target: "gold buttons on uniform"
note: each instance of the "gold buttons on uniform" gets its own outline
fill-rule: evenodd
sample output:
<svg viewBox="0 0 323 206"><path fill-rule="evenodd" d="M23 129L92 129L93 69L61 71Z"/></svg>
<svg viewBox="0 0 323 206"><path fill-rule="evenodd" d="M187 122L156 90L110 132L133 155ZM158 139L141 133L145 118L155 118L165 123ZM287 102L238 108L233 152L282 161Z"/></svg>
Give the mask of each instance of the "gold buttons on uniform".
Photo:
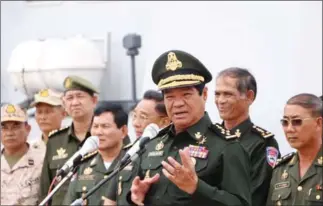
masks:
<svg viewBox="0 0 323 206"><path fill-rule="evenodd" d="M320 195L316 195L316 199L319 200L320 200L321 196L320 198Z"/></svg>
<svg viewBox="0 0 323 206"><path fill-rule="evenodd" d="M302 189L302 186L298 186L297 189L298 191L302 191L303 187Z"/></svg>
<svg viewBox="0 0 323 206"><path fill-rule="evenodd" d="M86 186L83 186L82 189L84 191L86 191Z"/></svg>
<svg viewBox="0 0 323 206"><path fill-rule="evenodd" d="M277 202L277 206L281 206L282 205L280 200L278 201Z"/></svg>

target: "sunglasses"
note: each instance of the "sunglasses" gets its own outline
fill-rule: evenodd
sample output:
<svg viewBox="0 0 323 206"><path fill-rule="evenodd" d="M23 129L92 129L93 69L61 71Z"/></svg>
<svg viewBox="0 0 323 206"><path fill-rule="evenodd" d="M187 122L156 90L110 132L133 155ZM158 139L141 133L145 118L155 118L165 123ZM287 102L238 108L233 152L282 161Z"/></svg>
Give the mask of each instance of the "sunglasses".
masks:
<svg viewBox="0 0 323 206"><path fill-rule="evenodd" d="M293 127L297 127L302 125L304 120L312 119L314 118L309 117L307 118L303 118L287 119L281 119L281 124L283 127L287 127L289 126L289 122Z"/></svg>

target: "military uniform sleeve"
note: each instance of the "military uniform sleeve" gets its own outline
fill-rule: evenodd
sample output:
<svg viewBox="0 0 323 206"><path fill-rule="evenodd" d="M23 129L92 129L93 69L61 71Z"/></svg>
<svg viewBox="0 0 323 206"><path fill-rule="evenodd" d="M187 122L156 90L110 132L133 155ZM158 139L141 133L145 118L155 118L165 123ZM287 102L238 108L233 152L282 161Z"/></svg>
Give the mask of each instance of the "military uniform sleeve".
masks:
<svg viewBox="0 0 323 206"><path fill-rule="evenodd" d="M251 155L251 159L252 171L253 176L251 177L253 185L252 186L252 197L253 205L265 205L267 197L268 190L270 185L270 181L272 176L273 168L275 161L270 159L271 155L275 155L269 153L277 153L276 158L280 158L279 148L277 141L273 138L268 138L261 144L255 150Z"/></svg>
<svg viewBox="0 0 323 206"><path fill-rule="evenodd" d="M48 147L47 146L46 151L43 164L42 169L40 180L40 194L39 192L40 197L39 197L41 201L47 196L49 188L51 183L51 179L52 179L50 170L49 165L49 161L50 147Z"/></svg>
<svg viewBox="0 0 323 206"><path fill-rule="evenodd" d="M192 198L198 198L204 200L205 205L235 205L248 206L252 205L251 202L251 195L250 170L250 164L247 153L243 149L239 143L235 142L230 144L226 147L222 153L222 177L217 177L222 179L221 184L221 188L219 188L212 186L200 179L199 178L197 188Z"/></svg>

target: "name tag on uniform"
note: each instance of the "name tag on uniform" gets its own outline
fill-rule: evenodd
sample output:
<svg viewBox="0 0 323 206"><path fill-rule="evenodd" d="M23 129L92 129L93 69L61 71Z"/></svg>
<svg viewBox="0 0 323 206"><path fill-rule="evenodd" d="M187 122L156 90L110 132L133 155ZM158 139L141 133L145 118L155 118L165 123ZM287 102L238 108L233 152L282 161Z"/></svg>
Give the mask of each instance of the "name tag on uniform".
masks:
<svg viewBox="0 0 323 206"><path fill-rule="evenodd" d="M275 190L280 189L286 188L290 187L290 182L289 181L287 182L282 182L275 184Z"/></svg>
<svg viewBox="0 0 323 206"><path fill-rule="evenodd" d="M153 151L148 153L148 157L155 157L158 156L156 157L163 156L164 152L165 151Z"/></svg>

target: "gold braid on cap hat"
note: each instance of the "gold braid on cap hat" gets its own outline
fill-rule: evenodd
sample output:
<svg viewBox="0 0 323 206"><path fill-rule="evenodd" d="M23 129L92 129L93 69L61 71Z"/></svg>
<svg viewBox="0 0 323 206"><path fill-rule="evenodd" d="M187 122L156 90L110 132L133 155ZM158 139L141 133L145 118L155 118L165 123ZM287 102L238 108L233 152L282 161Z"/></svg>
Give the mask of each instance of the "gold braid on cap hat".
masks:
<svg viewBox="0 0 323 206"><path fill-rule="evenodd" d="M179 74L180 75L176 75L168 77L164 79L161 79L158 84L158 87L161 88L162 88L162 86L170 82L177 81L182 81L186 80L191 81L197 81L204 82L204 77L199 75L191 74L187 74L183 75ZM186 82L181 82L184 83Z"/></svg>

